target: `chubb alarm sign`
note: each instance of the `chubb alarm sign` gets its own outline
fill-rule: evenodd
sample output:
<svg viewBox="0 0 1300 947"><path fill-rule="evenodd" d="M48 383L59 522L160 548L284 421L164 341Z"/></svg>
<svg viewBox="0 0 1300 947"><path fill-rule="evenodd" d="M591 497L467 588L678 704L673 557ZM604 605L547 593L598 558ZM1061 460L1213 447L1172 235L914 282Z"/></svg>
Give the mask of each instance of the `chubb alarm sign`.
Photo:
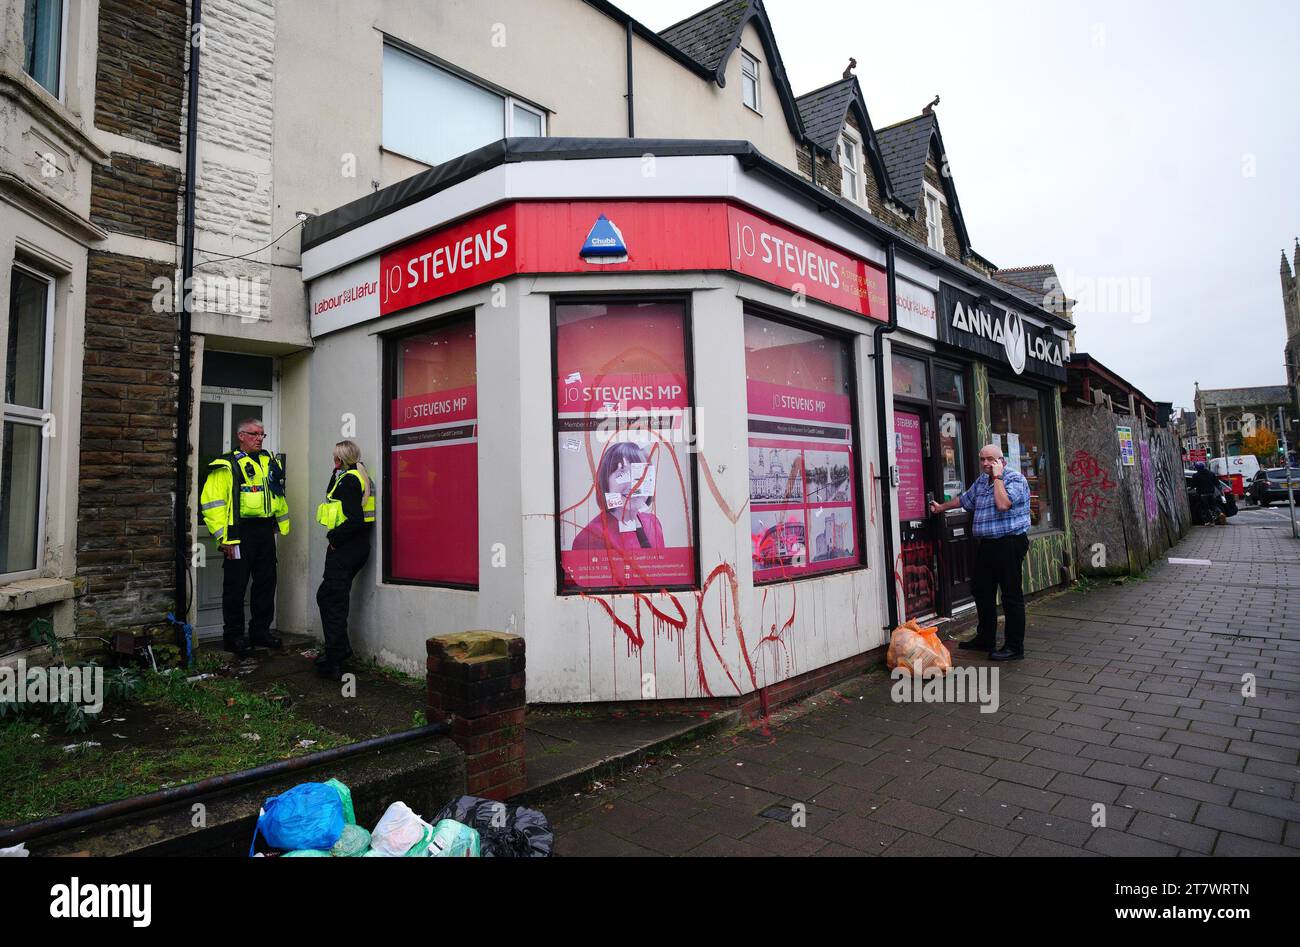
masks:
<svg viewBox="0 0 1300 947"><path fill-rule="evenodd" d="M1009 366L1014 373L1037 375L1057 381L1065 381L1063 337L1049 327L1038 325L1016 312L1000 308L945 283L940 283L940 300L939 339L945 343L974 352Z"/></svg>

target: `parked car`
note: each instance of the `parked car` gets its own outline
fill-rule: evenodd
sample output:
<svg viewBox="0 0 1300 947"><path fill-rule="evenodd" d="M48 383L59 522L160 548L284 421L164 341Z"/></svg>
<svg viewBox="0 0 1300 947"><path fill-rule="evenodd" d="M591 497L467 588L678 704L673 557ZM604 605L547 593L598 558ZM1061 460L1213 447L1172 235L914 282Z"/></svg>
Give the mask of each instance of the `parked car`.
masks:
<svg viewBox="0 0 1300 947"><path fill-rule="evenodd" d="M1287 468L1272 468L1265 470L1261 470L1250 483L1247 494L1252 502L1265 506L1277 501L1288 502L1288 482L1300 498L1300 469L1291 469L1289 482Z"/></svg>

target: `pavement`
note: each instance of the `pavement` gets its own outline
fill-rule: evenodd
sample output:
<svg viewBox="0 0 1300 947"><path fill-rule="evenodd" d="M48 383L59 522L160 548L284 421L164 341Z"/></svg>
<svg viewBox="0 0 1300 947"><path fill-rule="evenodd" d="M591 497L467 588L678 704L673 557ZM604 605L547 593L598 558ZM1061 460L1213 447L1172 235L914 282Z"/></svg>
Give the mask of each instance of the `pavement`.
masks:
<svg viewBox="0 0 1300 947"><path fill-rule="evenodd" d="M1167 555L1200 563L1157 562L1142 579L1100 583L1038 600L1029 610L1026 661L997 666L999 708L986 714L973 702L894 702L888 676L870 673L783 711L654 758L598 790L566 795L543 806L556 830L558 856L961 855L1067 856L1300 855L1300 541L1292 537L1286 510L1249 508L1222 527L1197 527ZM956 665L994 669L982 656L954 650Z"/></svg>

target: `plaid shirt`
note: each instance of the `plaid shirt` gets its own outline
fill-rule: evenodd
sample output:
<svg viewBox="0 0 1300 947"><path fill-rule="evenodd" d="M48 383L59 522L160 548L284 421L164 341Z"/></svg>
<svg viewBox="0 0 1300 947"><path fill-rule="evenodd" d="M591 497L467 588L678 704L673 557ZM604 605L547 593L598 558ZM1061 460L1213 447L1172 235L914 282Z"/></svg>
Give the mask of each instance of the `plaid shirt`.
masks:
<svg viewBox="0 0 1300 947"><path fill-rule="evenodd" d="M960 497L961 507L973 513L973 533L976 538L995 538L1026 533L1030 527L1029 486L1022 474L1009 468L1004 468L1003 479L1006 492L1013 505L1007 511L997 509L992 481L983 474Z"/></svg>

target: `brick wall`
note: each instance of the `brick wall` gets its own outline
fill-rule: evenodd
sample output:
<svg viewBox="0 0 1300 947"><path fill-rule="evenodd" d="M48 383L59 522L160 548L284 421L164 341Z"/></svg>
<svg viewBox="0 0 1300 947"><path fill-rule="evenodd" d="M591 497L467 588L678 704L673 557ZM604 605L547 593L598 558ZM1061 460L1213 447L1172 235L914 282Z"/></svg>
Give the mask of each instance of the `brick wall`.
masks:
<svg viewBox="0 0 1300 947"><path fill-rule="evenodd" d="M177 236L181 175L177 169L120 153L114 153L108 166L96 166L93 172L91 202L91 219L107 230L174 244Z"/></svg>
<svg viewBox="0 0 1300 947"><path fill-rule="evenodd" d="M170 311L154 312L153 279L174 276L168 264L92 250L88 256L77 548L78 575L87 578L86 592L77 605L78 634L93 634L111 630L143 629L159 623L174 606L172 500L174 489L174 419L177 394L175 316Z"/></svg>
<svg viewBox="0 0 1300 947"><path fill-rule="evenodd" d="M816 179L816 184L838 197L841 193L841 172L838 164L817 150ZM811 162L809 156L809 149L805 146L799 149L797 153L798 171L806 180L811 180Z"/></svg>
<svg viewBox="0 0 1300 947"><path fill-rule="evenodd" d="M185 76L188 5L182 0L98 0L98 52L96 74L95 127L174 150L180 150L182 104Z"/></svg>

